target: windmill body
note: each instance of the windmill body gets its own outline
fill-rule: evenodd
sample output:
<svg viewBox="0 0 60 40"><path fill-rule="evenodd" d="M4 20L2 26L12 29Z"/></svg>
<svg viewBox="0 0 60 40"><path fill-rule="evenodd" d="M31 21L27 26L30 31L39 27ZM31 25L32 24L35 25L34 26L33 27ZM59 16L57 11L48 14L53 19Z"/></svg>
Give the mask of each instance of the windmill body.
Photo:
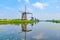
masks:
<svg viewBox="0 0 60 40"><path fill-rule="evenodd" d="M22 20L27 20L27 16L26 12L23 12L22 15Z"/></svg>

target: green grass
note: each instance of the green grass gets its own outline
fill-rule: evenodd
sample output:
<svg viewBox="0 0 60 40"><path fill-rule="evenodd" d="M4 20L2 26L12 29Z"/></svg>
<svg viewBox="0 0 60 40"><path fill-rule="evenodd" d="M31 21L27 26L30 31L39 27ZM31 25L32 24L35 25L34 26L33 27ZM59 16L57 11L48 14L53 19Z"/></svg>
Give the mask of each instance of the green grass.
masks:
<svg viewBox="0 0 60 40"><path fill-rule="evenodd" d="M39 22L36 20L26 20L14 19L10 20L4 19L0 19L0 24L31 24L35 22Z"/></svg>

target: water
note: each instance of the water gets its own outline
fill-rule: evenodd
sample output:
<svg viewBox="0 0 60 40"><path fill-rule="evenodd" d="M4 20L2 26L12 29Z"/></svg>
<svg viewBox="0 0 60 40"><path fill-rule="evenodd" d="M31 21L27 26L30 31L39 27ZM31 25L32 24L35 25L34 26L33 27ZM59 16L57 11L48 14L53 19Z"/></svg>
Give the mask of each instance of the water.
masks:
<svg viewBox="0 0 60 40"><path fill-rule="evenodd" d="M0 25L0 40L60 40L60 23L56 23L48 22L40 22L38 23L33 25L29 24L25 24L15 25L9 25L11 24L5 25Z"/></svg>

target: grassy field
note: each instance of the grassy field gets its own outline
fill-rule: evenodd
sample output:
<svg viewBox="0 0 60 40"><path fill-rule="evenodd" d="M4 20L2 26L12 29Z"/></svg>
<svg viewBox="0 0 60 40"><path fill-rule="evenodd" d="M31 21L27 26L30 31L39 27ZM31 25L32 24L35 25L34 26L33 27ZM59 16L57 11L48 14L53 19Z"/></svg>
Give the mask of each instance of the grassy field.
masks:
<svg viewBox="0 0 60 40"><path fill-rule="evenodd" d="M35 22L38 22L38 20L26 20L14 19L10 20L12 19L9 20L5 19L0 19L0 24L31 24Z"/></svg>

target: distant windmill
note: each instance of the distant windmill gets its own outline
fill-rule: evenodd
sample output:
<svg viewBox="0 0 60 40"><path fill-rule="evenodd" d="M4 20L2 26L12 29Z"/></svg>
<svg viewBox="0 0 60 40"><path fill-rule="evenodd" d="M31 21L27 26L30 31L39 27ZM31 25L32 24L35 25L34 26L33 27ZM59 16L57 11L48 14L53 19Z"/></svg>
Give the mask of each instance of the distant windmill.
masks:
<svg viewBox="0 0 60 40"><path fill-rule="evenodd" d="M23 20L27 20L27 14L31 14L31 19L33 19L33 14L28 12L26 12L26 4L25 7L25 12L20 11L18 12L22 12L22 16L21 19Z"/></svg>

